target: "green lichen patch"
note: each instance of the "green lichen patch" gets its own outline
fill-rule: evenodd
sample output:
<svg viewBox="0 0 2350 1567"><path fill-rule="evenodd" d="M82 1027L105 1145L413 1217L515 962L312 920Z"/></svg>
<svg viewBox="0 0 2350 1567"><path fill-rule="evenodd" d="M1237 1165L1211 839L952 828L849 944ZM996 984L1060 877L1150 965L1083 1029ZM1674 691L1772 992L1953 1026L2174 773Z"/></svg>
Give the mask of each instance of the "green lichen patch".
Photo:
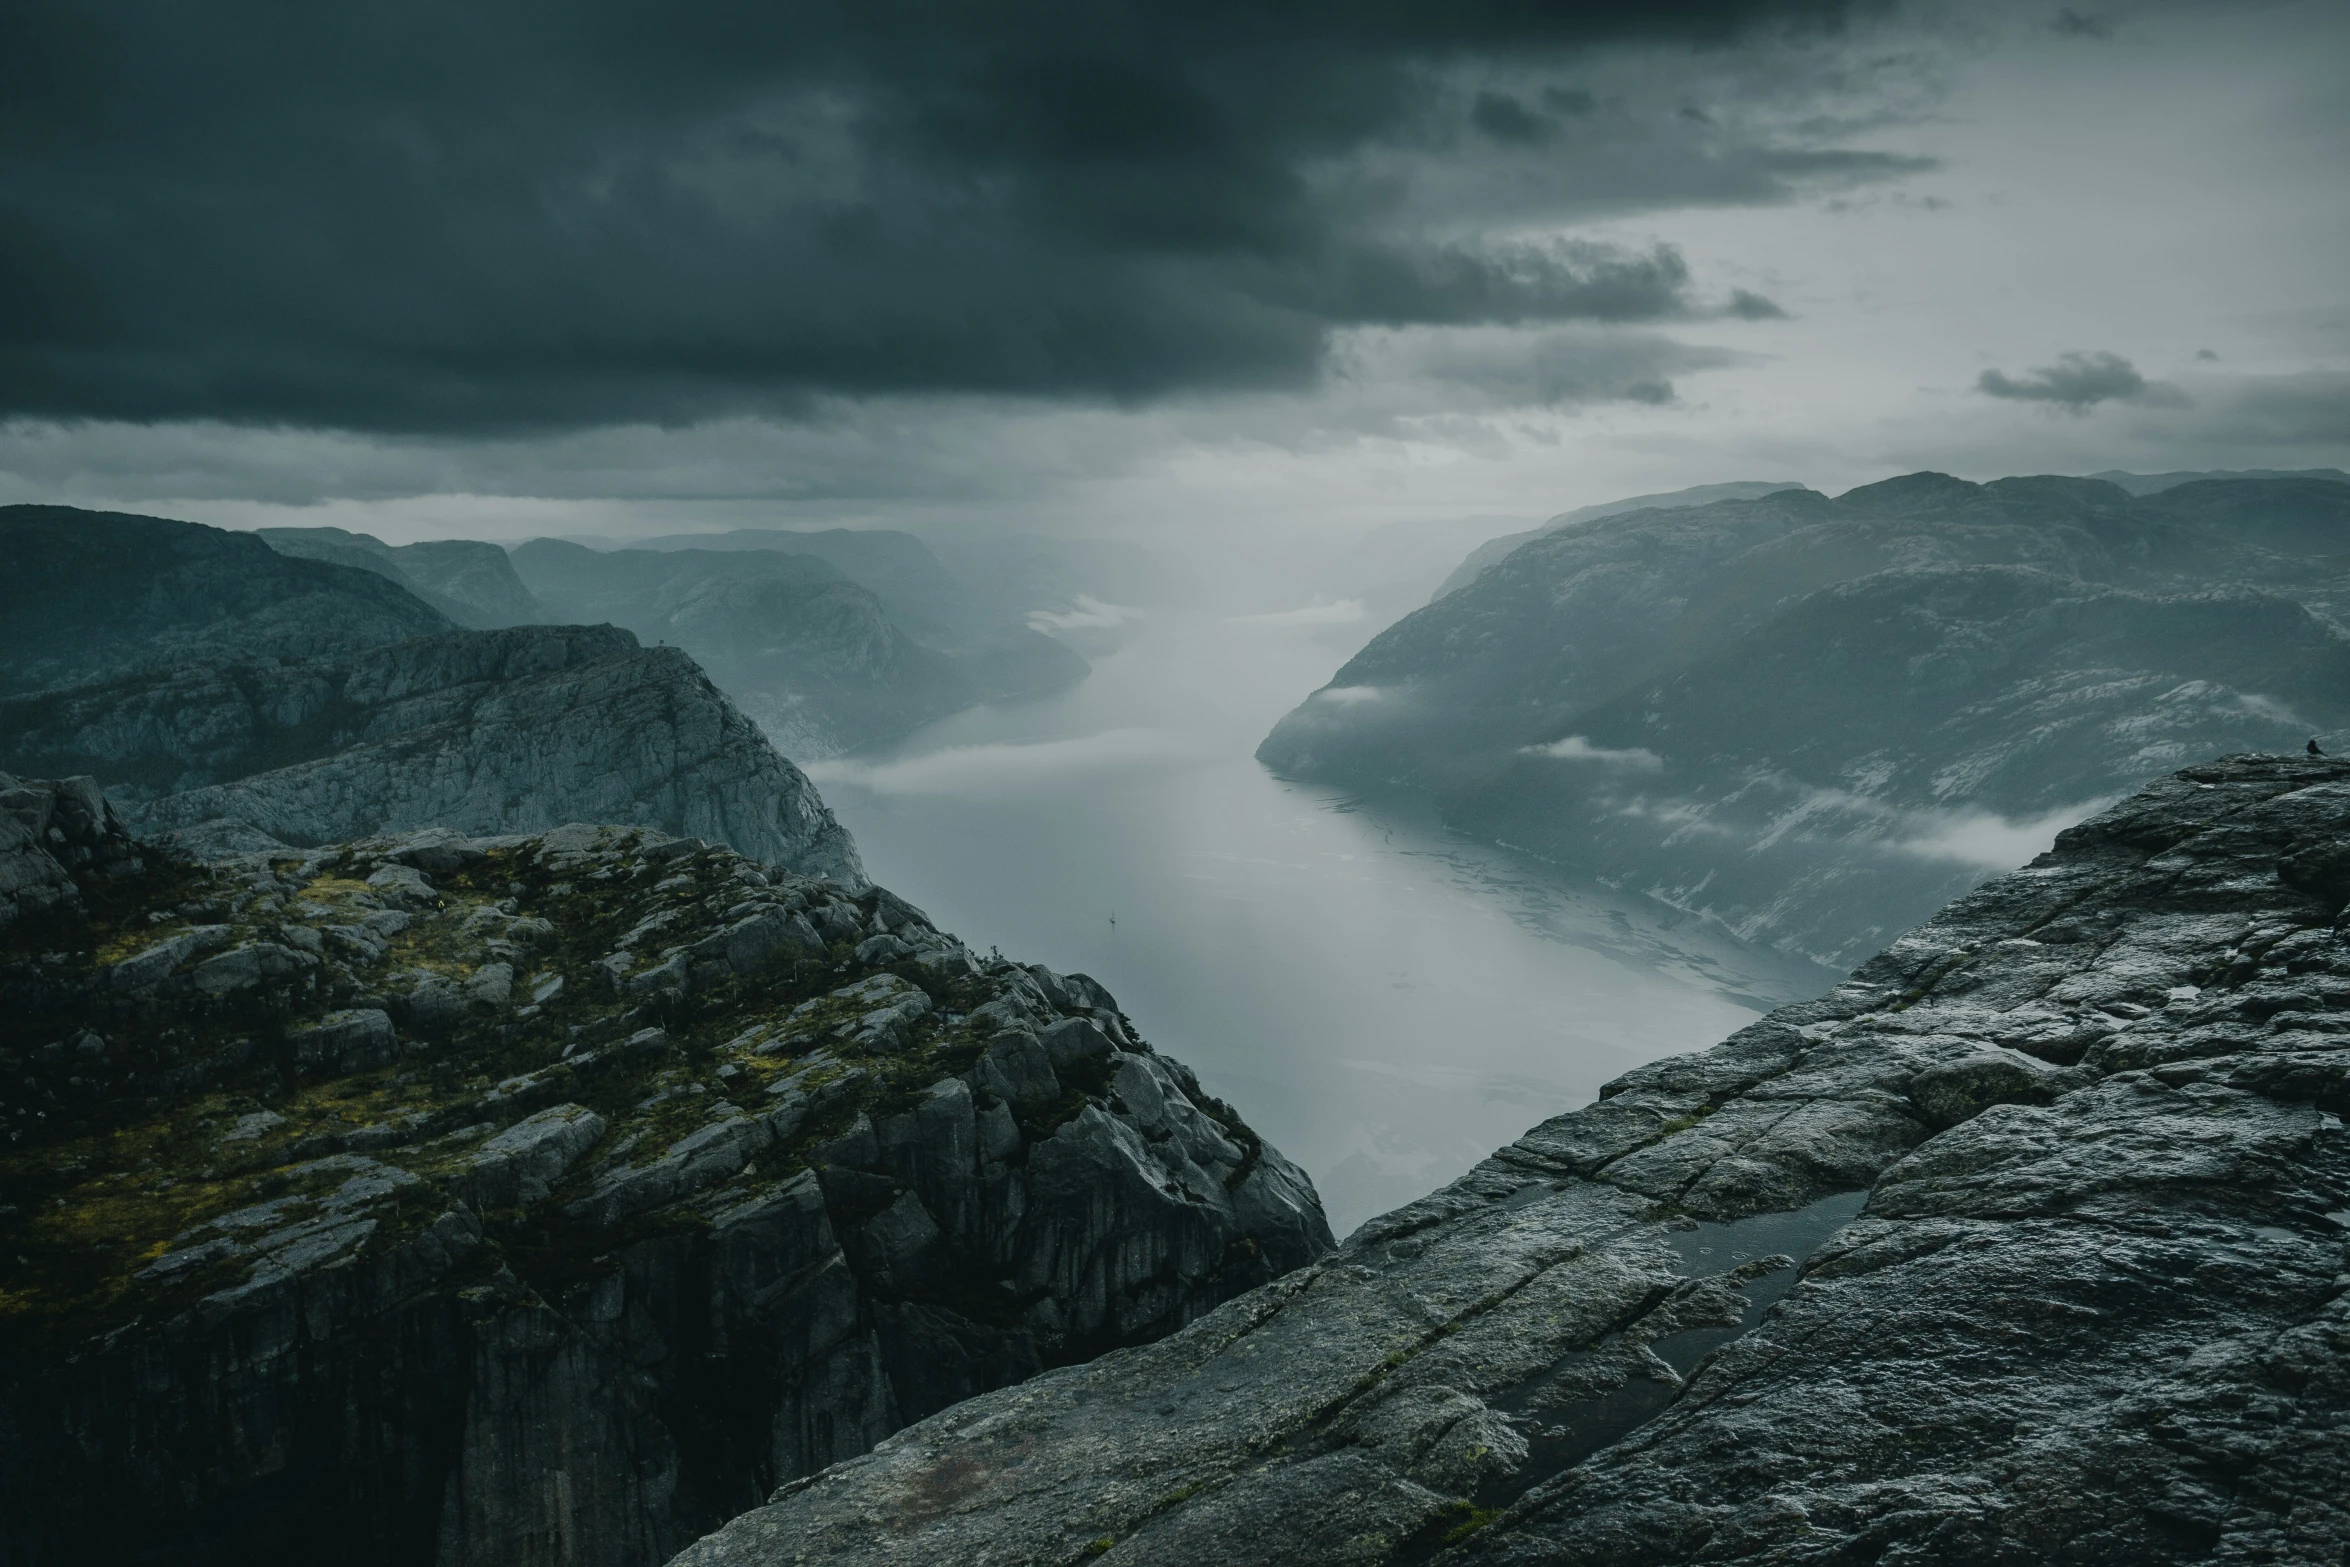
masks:
<svg viewBox="0 0 2350 1567"><path fill-rule="evenodd" d="M442 862L392 839L204 866L160 863L95 893L69 958L0 957L0 991L29 1005L36 1059L13 1054L31 1087L0 1103L14 1137L0 1155L14 1211L0 1211L0 1320L11 1334L93 1335L240 1280L249 1262L205 1263L141 1281L139 1273L213 1218L263 1201L317 1197L300 1189L310 1162L356 1154L420 1177L378 1213L377 1252L447 1208L487 1137L542 1108L576 1102L605 1119L606 1135L530 1210L486 1214L491 1254L549 1297L602 1277L629 1248L706 1226L708 1212L793 1179L858 1121L912 1112L939 1081L975 1067L995 1025L972 1017L1026 972L951 952L952 961L861 964L854 957L885 896L772 878L725 849L687 848L621 828L587 845L536 839L467 851L434 873L398 867ZM642 1169L718 1118L767 1116L785 1102L767 1091L785 1079L818 1102L776 1143L713 1188L614 1224L592 1224L565 1211L614 1172ZM197 924L231 927L146 994L119 997L95 971ZM722 933L762 909L819 922L828 935L821 954L791 945L738 973ZM190 978L207 954L251 942L307 956L215 995ZM1022 1117L1026 1137L1048 1136L1090 1104L1110 1104L1107 1061L1070 1068L1061 1100ZM318 1043L320 1026L380 1012L393 1019L393 1035L349 1061ZM1023 1304L981 1280L959 1308L975 1320L1008 1320ZM925 1001L876 1033L865 1018L909 986ZM1205 1104L1254 1158L1255 1138L1224 1105ZM501 998L495 964L513 975Z"/></svg>

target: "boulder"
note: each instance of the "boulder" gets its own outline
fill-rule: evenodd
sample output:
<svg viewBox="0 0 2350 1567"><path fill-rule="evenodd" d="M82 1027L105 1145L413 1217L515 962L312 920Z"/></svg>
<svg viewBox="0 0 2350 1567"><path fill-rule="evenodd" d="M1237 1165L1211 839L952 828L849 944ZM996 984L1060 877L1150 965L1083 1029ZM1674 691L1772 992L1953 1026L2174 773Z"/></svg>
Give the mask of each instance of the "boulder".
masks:
<svg viewBox="0 0 2350 1567"><path fill-rule="evenodd" d="M451 1193L478 1208L528 1206L545 1200L551 1188L604 1137L608 1124L602 1116L576 1103L565 1103L531 1115L481 1144L462 1171L449 1179Z"/></svg>
<svg viewBox="0 0 2350 1567"><path fill-rule="evenodd" d="M1036 1037L1056 1070L1063 1073L1077 1072L1109 1062L1118 1052L1116 1045L1102 1027L1089 1018L1068 1018L1039 1029Z"/></svg>
<svg viewBox="0 0 2350 1567"><path fill-rule="evenodd" d="M1939 1130L1955 1127L1994 1104L2043 1104L2053 1099L2064 1078L2042 1061L2014 1051L1987 1050L1926 1069L1912 1079L1908 1093L1930 1125Z"/></svg>
<svg viewBox="0 0 2350 1567"><path fill-rule="evenodd" d="M287 1036L298 1069L310 1074L339 1076L389 1064L397 1057L398 1044L391 1017L382 1009L354 1009L327 1013L315 1021L290 1029Z"/></svg>

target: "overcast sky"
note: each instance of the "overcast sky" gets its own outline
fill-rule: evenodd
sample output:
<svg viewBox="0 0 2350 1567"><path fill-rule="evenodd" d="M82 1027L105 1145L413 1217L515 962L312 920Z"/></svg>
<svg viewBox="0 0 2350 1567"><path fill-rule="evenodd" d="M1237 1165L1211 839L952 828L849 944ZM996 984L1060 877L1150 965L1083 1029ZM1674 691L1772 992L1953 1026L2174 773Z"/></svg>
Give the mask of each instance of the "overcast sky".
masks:
<svg viewBox="0 0 2350 1567"><path fill-rule="evenodd" d="M624 6L508 0L211 7L28 0L0 57L0 498L121 507L232 524L333 522L395 538L607 533L764 523L1030 527L1171 541L1243 528L1540 516L1614 496L1733 479L1797 479L1830 490L1928 466L1966 475L2350 464L2350 7L2328 3L1918 7L1734 0L1673 6L1208 0Z"/></svg>

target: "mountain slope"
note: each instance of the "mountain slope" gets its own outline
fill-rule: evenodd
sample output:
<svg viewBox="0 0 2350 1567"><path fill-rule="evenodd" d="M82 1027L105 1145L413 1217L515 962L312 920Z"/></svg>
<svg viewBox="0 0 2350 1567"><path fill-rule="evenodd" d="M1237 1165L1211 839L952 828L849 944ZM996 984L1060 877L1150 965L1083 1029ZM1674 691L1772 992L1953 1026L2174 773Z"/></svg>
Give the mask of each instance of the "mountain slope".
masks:
<svg viewBox="0 0 2350 1567"><path fill-rule="evenodd" d="M2120 470L2107 470L2088 476L2112 483L2133 495L2148 495L2186 483L2209 480L2295 478L2350 483L2350 474L2338 469L2284 470L2253 469L2247 470L2181 471L2147 475Z"/></svg>
<svg viewBox="0 0 2350 1567"><path fill-rule="evenodd" d="M373 536L330 527L310 528L264 528L256 531L272 548L286 555L335 562L373 571L409 588L460 626L483 629L544 622L548 618L515 573L506 552L494 544L465 540L428 541L391 547Z"/></svg>
<svg viewBox="0 0 2350 1567"><path fill-rule="evenodd" d="M876 594L902 629L920 639L950 644L993 627L999 620L918 536L898 530L747 528L713 533L658 536L635 541L635 548L668 551L764 552L816 558L834 567L843 576Z"/></svg>
<svg viewBox="0 0 2350 1567"><path fill-rule="evenodd" d="M920 643L894 623L879 597L818 557L764 551L650 550L596 551L553 539L538 539L513 550L514 566L534 594L557 618L622 625L648 640L672 641L692 654L782 747L806 758L827 756L902 734L980 700L978 683L950 656Z"/></svg>
<svg viewBox="0 0 2350 1567"><path fill-rule="evenodd" d="M0 696L30 692L237 646L295 658L341 652L450 629L452 622L412 593L369 570L282 556L254 535L155 518L61 506L0 506L0 554L10 569L0 575Z"/></svg>
<svg viewBox="0 0 2350 1567"><path fill-rule="evenodd" d="M2350 1547L2350 1297L2341 1268L2350 1178L2350 1052L2340 1022L2350 995L2350 762L2246 756L2188 769L2062 837L2052 854L1976 890L1817 1001L1779 1009L1705 1053L1651 1063L1608 1085L1595 1105L1548 1120L1446 1189L1363 1227L1337 1255L1251 1293L1168 1339L971 1400L739 1518L677 1557L674 1567L908 1567L921 1562L1102 1562L1112 1567L1324 1562L1572 1567L1786 1567L1786 1563L2041 1563L2334 1562Z"/></svg>
<svg viewBox="0 0 2350 1567"><path fill-rule="evenodd" d="M1756 499L1783 491L1804 488L1795 482L1736 481L1688 488L1680 491L1639 496L1570 510L1551 518L1535 529L1495 537L1475 546L1430 596L1432 602L1475 580L1482 572L1533 539L1564 528L1629 511L1699 506L1726 500Z"/></svg>
<svg viewBox="0 0 2350 1567"><path fill-rule="evenodd" d="M715 838L780 868L863 883L854 845L806 780L680 651L640 648L628 633L604 626L458 631L408 592L373 572L281 556L257 539L183 523L45 508L33 519L0 517L41 544L18 556L6 589L30 607L30 631L12 622L0 698L0 765L32 774L99 776L141 831L181 830L196 845L330 842L378 831L435 825L480 832L546 828L581 819L622 821ZM90 677L42 690L40 682L59 673Z"/></svg>
<svg viewBox="0 0 2350 1567"><path fill-rule="evenodd" d="M2283 749L2350 724L2350 486L2303 480L2194 482L2141 500L2097 481L2036 477L1981 485L1917 474L1829 499L1805 490L1710 506L1633 512L1547 533L1375 639L1269 735L1258 756L1293 777L1431 795L1451 822L1718 918L1738 932L1844 967L1908 922L2026 852L2031 839L2162 769L2220 748Z"/></svg>

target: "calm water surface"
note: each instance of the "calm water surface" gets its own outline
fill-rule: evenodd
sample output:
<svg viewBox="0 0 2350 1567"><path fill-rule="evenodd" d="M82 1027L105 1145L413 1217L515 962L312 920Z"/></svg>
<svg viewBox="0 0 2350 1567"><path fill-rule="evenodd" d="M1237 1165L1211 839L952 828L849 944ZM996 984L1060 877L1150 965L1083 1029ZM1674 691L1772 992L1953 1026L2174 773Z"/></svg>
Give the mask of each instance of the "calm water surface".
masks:
<svg viewBox="0 0 2350 1567"><path fill-rule="evenodd" d="M1158 615L1075 690L1040 702L972 710L925 729L889 753L810 766L827 799L857 837L870 873L973 945L1101 980L1158 1049L1179 1057L1315 1178L1338 1234L1447 1180L1544 1117L1590 1101L1600 1084L1638 1062L1711 1044L1770 1005L1824 988L1833 976L1753 951L1644 901L1562 879L1539 867L1333 792L1276 781L1250 755L1270 724L1343 661L1327 631L1190 614Z"/></svg>

